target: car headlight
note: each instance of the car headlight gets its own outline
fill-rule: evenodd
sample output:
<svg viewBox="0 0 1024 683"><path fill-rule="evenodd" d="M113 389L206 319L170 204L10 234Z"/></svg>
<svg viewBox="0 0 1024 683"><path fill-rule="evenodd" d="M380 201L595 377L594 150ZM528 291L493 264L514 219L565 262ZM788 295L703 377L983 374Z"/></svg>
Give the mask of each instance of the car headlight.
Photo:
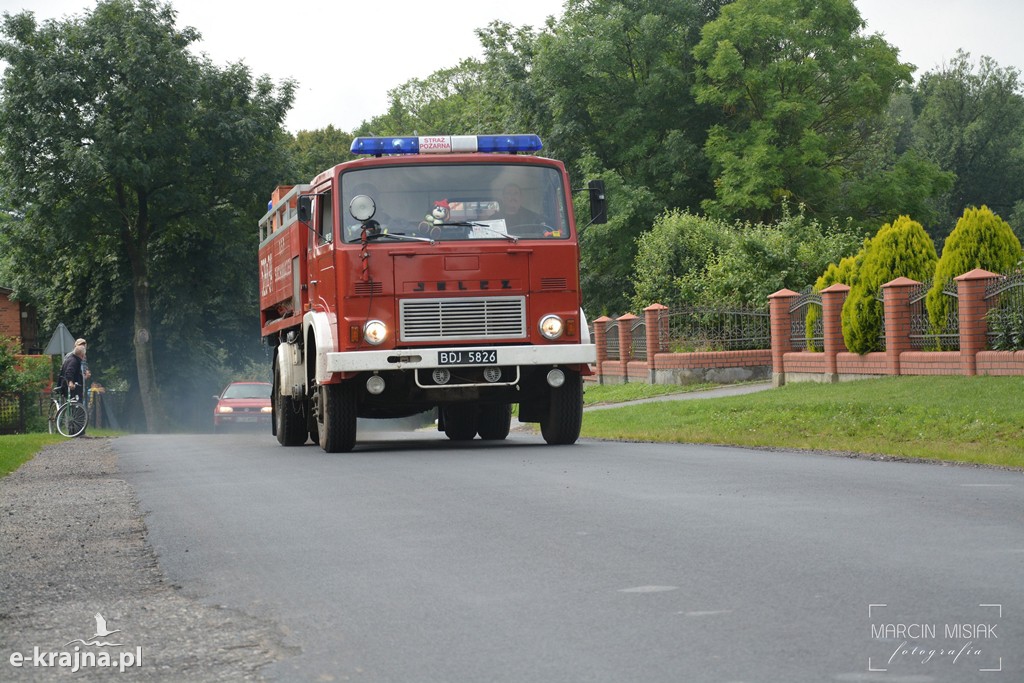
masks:
<svg viewBox="0 0 1024 683"><path fill-rule="evenodd" d="M378 345L385 341L387 334L387 327L384 322L377 320L371 320L366 323L363 328L363 333L365 341L372 345Z"/></svg>
<svg viewBox="0 0 1024 683"><path fill-rule="evenodd" d="M268 414L272 412L272 407L270 406L265 406L261 408L261 413Z"/></svg>
<svg viewBox="0 0 1024 683"><path fill-rule="evenodd" d="M557 315L550 314L545 316L540 320L539 327L539 331L545 338L553 340L562 336L564 329L564 321Z"/></svg>
<svg viewBox="0 0 1024 683"><path fill-rule="evenodd" d="M222 413L232 413L234 409L230 406L218 406L217 408L217 412Z"/></svg>

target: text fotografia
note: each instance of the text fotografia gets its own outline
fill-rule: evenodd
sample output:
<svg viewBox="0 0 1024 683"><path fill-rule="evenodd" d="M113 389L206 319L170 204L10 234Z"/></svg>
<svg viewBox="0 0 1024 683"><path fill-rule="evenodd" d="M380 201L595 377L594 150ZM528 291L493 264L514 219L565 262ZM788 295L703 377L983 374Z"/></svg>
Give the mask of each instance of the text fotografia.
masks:
<svg viewBox="0 0 1024 683"><path fill-rule="evenodd" d="M981 619L965 619L947 622L880 620L881 616L894 616L893 609L884 604L869 605L870 631L872 641L879 643L876 653L868 659L868 670L874 672L890 671L899 667L916 667L924 665L957 665L972 668L980 672L1002 672L1002 659L998 654L1000 634L998 621L1002 616L1002 606L994 604L977 605L977 614Z"/></svg>
<svg viewBox="0 0 1024 683"><path fill-rule="evenodd" d="M72 674L88 668L116 668L121 674L130 668L142 666L142 646L137 646L135 650L112 653L103 651L82 651L79 646L75 646L72 651L41 651L37 645L30 655L19 652L13 652L8 659L12 667L56 668L69 669Z"/></svg>

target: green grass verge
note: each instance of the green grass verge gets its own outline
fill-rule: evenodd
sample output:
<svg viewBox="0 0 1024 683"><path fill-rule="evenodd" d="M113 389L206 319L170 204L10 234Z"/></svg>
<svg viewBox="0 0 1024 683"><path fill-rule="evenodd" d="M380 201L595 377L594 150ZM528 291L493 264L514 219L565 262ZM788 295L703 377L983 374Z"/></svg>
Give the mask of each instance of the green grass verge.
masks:
<svg viewBox="0 0 1024 683"><path fill-rule="evenodd" d="M67 439L59 434L37 433L8 435L0 435L0 478L18 469L21 465L29 460L45 446L61 442ZM112 430L100 429L86 432L93 437L116 436L123 433Z"/></svg>
<svg viewBox="0 0 1024 683"><path fill-rule="evenodd" d="M586 406L593 405L625 402L640 399L680 393L686 393L716 388L723 385L706 383L702 384L679 385L630 383L626 384L602 385L585 383L584 402Z"/></svg>
<svg viewBox="0 0 1024 683"><path fill-rule="evenodd" d="M5 476L14 471L33 456L46 445L57 443L65 439L62 435L43 433L33 433L29 434L9 435L0 436L0 476Z"/></svg>
<svg viewBox="0 0 1024 683"><path fill-rule="evenodd" d="M934 459L1024 468L1024 377L897 377L826 385L809 383L794 384L749 395L696 401L660 402L585 413L582 433L585 437L632 441L672 442L845 451L901 457Z"/></svg>

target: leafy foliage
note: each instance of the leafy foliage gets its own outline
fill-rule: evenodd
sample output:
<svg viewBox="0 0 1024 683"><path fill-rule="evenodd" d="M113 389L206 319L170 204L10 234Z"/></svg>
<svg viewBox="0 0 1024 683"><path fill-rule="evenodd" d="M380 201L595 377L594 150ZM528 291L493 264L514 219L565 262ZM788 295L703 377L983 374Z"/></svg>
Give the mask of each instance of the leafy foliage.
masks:
<svg viewBox="0 0 1024 683"><path fill-rule="evenodd" d="M932 161L955 174L955 181L936 203L941 218L933 231L937 240L946 236L967 207L984 205L1011 207L1024 196L1024 103L1019 72L1015 67L999 68L991 58L983 57L977 65L971 63L969 54L959 50L950 63L935 71L924 74L911 98L916 115L913 125L913 147L919 155Z"/></svg>
<svg viewBox="0 0 1024 683"><path fill-rule="evenodd" d="M779 221L770 224L737 222L732 224L710 217L702 217L684 212L667 212L656 221L654 228L640 239L640 247L634 267L636 278L635 311L656 302L672 307L696 305L764 307L769 295L783 288L801 288L825 268L829 261L837 261L856 250L861 238L859 230L851 226L824 225L800 212L794 214L787 211Z"/></svg>
<svg viewBox="0 0 1024 683"><path fill-rule="evenodd" d="M18 356L19 345L17 340L9 337L0 336L0 394L6 393L19 394L39 391L50 377L51 369L49 359L40 357Z"/></svg>
<svg viewBox="0 0 1024 683"><path fill-rule="evenodd" d="M113 369L132 387L150 430L166 427L160 389L176 397L231 354L252 355L252 342L244 341L256 315L256 221L284 165L279 145L281 124L293 98L294 83L273 84L268 77L253 78L244 63L218 68L187 50L200 35L192 28L176 29L172 7L145 0L104 0L88 15L37 25L31 12L4 16L0 57L8 63L0 106L0 157L10 204L25 219L9 223L2 240L13 255L9 274L18 293L31 296L48 324L62 319L92 341L94 367Z"/></svg>
<svg viewBox="0 0 1024 683"><path fill-rule="evenodd" d="M1023 255L1021 244L1009 225L987 207L966 209L945 243L935 270L932 285L926 297L926 305L932 329L942 329L950 313L951 304L942 292L943 288L955 278L975 269L982 269L999 274L1009 274L1017 267Z"/></svg>
<svg viewBox="0 0 1024 683"><path fill-rule="evenodd" d="M286 142L290 165L287 178L298 182L308 182L321 172L338 164L353 158L350 148L354 136L329 125L325 129L311 131L301 130Z"/></svg>
<svg viewBox="0 0 1024 683"><path fill-rule="evenodd" d="M707 276L708 265L715 261L722 252L732 247L737 237L731 227L723 221L678 210L670 210L657 218L651 230L640 237L638 253L633 266L635 294L632 304L634 311L639 311L656 302L673 308L694 305L703 298L702 285Z"/></svg>
<svg viewBox="0 0 1024 683"><path fill-rule="evenodd" d="M842 324L844 339L848 350L861 354L880 349L880 340L884 334L882 327L882 303L878 298L882 285L899 277L906 277L923 283L934 275L937 256L933 242L920 224L907 216L900 216L895 222L882 226L874 237L866 242L847 298L842 311Z"/></svg>
<svg viewBox="0 0 1024 683"><path fill-rule="evenodd" d="M703 202L706 211L761 220L776 214L782 198L806 205L812 214L828 214L846 181L857 176L851 162L867 151L890 98L899 86L910 81L911 67L898 61L897 52L878 35L862 36L863 22L852 0L737 0L723 7L719 17L704 27L700 43L695 47L697 101L722 108L726 120L711 127L704 148L715 172L715 198Z"/></svg>

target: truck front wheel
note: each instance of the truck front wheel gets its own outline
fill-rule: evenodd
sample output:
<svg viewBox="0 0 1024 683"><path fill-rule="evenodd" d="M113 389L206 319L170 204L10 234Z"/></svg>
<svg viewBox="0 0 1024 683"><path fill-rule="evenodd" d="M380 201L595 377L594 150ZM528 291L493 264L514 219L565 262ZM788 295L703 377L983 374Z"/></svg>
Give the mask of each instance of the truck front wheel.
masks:
<svg viewBox="0 0 1024 683"><path fill-rule="evenodd" d="M343 382L338 384L320 385L319 390L319 423L318 428L321 448L325 451L331 453L352 451L356 442L357 420L357 408L356 385L352 382Z"/></svg>
<svg viewBox="0 0 1024 683"><path fill-rule="evenodd" d="M478 432L481 439L486 440L504 440L510 432L511 414L511 404L503 403L501 404L489 404L480 406L478 421Z"/></svg>
<svg viewBox="0 0 1024 683"><path fill-rule="evenodd" d="M280 377L278 372L275 368L273 392L273 402L272 406L276 438L282 446L300 446L305 444L307 436L306 417L303 413L300 402L296 401L290 396L283 395L280 390Z"/></svg>
<svg viewBox="0 0 1024 683"><path fill-rule="evenodd" d="M446 436L453 441L465 441L472 440L477 432L477 408L475 404L452 404L444 407L443 426Z"/></svg>
<svg viewBox="0 0 1024 683"><path fill-rule="evenodd" d="M582 422L583 395L582 378L580 373L565 369L565 383L560 387L551 389L549 407L547 413L540 422L543 439L549 444L556 445L566 445L575 443L579 436Z"/></svg>

